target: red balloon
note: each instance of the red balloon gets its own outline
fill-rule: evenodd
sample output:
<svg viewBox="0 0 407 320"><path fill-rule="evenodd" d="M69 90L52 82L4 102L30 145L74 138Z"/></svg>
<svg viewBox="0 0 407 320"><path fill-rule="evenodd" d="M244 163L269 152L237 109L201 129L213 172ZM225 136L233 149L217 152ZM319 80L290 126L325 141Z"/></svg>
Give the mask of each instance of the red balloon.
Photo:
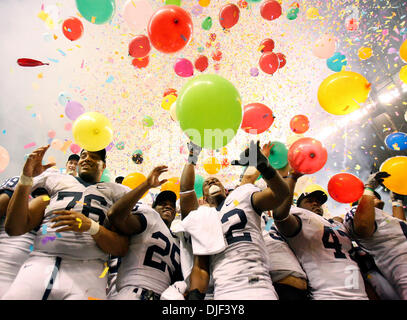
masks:
<svg viewBox="0 0 407 320"><path fill-rule="evenodd" d="M261 4L260 8L260 12L262 17L267 20L274 20L280 17L282 13L282 9L281 4L274 0L266 0Z"/></svg>
<svg viewBox="0 0 407 320"><path fill-rule="evenodd" d="M63 33L69 40L73 41L77 40L82 36L83 32L83 25L81 21L78 18L74 17L70 17L63 22L62 29Z"/></svg>
<svg viewBox="0 0 407 320"><path fill-rule="evenodd" d="M146 56L142 58L137 58L133 59L132 63L135 67L140 68L146 68L149 63L149 56Z"/></svg>
<svg viewBox="0 0 407 320"><path fill-rule="evenodd" d="M207 69L208 65L209 62L207 57L203 55L201 55L196 59L194 64L195 68L201 72L205 71Z"/></svg>
<svg viewBox="0 0 407 320"><path fill-rule="evenodd" d="M222 52L220 50L216 50L216 51L212 53L212 59L215 61L220 61L222 58Z"/></svg>
<svg viewBox="0 0 407 320"><path fill-rule="evenodd" d="M290 127L293 132L297 134L301 134L306 132L309 128L309 119L304 115L297 115L293 117L290 122Z"/></svg>
<svg viewBox="0 0 407 320"><path fill-rule="evenodd" d="M329 180L328 185L328 191L331 197L336 201L342 203L352 203L358 200L362 197L364 190L364 183L357 177L352 174L346 173L340 173L335 175Z"/></svg>
<svg viewBox="0 0 407 320"><path fill-rule="evenodd" d="M234 4L227 4L220 9L219 16L219 20L220 24L224 29L228 29L232 27L237 23L239 19L240 13L239 7Z"/></svg>
<svg viewBox="0 0 407 320"><path fill-rule="evenodd" d="M260 51L263 53L268 52L272 52L275 46L275 44L273 40L269 38L262 40L262 42L260 44Z"/></svg>
<svg viewBox="0 0 407 320"><path fill-rule="evenodd" d="M133 38L129 44L129 55L135 58L142 58L148 55L151 49L150 44L150 42L147 36L143 35L139 35L134 38L134 40Z"/></svg>
<svg viewBox="0 0 407 320"><path fill-rule="evenodd" d="M193 25L192 18L188 12L180 7L175 5L165 5L157 10L150 19L148 26L148 34L152 45L159 51L165 53L173 53L178 51L185 47L192 35Z"/></svg>
<svg viewBox="0 0 407 320"><path fill-rule="evenodd" d="M265 105L260 103L252 103L244 106L244 113L242 122L241 127L245 132L254 134L258 134L262 133L268 129L272 125L274 121L274 117L271 109ZM256 132L252 131L256 130Z"/></svg>
<svg viewBox="0 0 407 320"><path fill-rule="evenodd" d="M285 55L281 53L278 53L276 54L279 60L279 69L280 69L286 65L286 59Z"/></svg>
<svg viewBox="0 0 407 320"><path fill-rule="evenodd" d="M300 173L309 174L315 173L321 169L325 164L327 160L327 151L319 141L312 138L301 138L292 144L288 151L288 161L291 167L296 171Z"/></svg>
<svg viewBox="0 0 407 320"><path fill-rule="evenodd" d="M268 74L272 74L276 72L278 70L279 66L279 61L278 57L275 53L271 52L266 52L261 56L259 61L259 65L262 71Z"/></svg>

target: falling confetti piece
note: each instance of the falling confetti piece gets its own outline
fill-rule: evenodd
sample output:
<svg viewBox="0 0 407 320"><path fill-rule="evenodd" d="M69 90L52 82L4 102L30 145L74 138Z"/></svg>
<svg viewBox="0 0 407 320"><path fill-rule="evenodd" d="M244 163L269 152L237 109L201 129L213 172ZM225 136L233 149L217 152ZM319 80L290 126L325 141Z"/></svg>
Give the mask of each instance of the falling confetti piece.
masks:
<svg viewBox="0 0 407 320"><path fill-rule="evenodd" d="M82 225L82 220L80 218L76 218L76 222L77 220L79 222L78 227L80 229Z"/></svg>
<svg viewBox="0 0 407 320"><path fill-rule="evenodd" d="M99 277L99 278L103 278L105 277L107 272L108 272L109 268L107 265L106 261L105 263L105 268L102 273Z"/></svg>

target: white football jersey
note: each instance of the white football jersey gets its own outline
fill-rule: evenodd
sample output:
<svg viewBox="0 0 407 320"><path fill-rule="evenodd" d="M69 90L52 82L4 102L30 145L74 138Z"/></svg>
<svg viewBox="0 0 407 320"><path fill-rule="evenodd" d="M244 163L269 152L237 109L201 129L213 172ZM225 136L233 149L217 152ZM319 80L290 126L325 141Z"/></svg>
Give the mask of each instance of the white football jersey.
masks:
<svg viewBox="0 0 407 320"><path fill-rule="evenodd" d="M346 214L344 224L350 234L365 251L372 255L378 268L382 273L398 292L403 299L407 299L407 222L394 217L375 207L375 231L371 237L364 239L359 238L354 232L353 221L357 206L355 206Z"/></svg>
<svg viewBox="0 0 407 320"><path fill-rule="evenodd" d="M4 287L6 282L10 283L16 276L21 266L28 257L30 252L32 249L35 236L35 232L31 231L23 235L10 237L5 230L5 214L0 220L0 286L2 285L2 281L4 281ZM5 180L0 187L0 193L6 193L11 197L14 190L19 180L19 177L13 177Z"/></svg>
<svg viewBox="0 0 407 320"><path fill-rule="evenodd" d="M90 184L77 177L63 174L53 171L47 171L39 176L34 178L33 191L41 187L46 190L50 199L50 202L45 211L44 217L35 238L33 255L59 256L62 258L68 258L76 260L85 260L98 259L107 260L108 254L102 251L97 245L95 241L89 233L72 232L74 231L57 233L56 230L50 227L55 223L49 221L56 216L53 212L60 210L71 210L79 212L102 225L107 224L107 212L113 204L131 189L120 184L107 182Z"/></svg>
<svg viewBox="0 0 407 320"><path fill-rule="evenodd" d="M310 211L293 206L291 206L290 213L298 217L302 223L299 232L295 235L291 237L285 237L288 243L298 259L307 275L309 282L310 292L313 300L335 300L339 299L350 300L364 300L368 299L367 295L365 291L364 282L357 263L349 257L353 249L350 237L347 233L345 227L340 223L333 220L328 220Z"/></svg>
<svg viewBox="0 0 407 320"><path fill-rule="evenodd" d="M143 222L144 229L141 233L131 236L130 240L128 253L121 259L121 263L117 275L116 286L118 292L127 286L134 286L150 290L158 294L160 294L172 284L177 281L183 280L180 262L180 255L179 240L170 230L164 222L159 214L152 208L144 204L141 204L134 207L133 214L138 215Z"/></svg>
<svg viewBox="0 0 407 320"><path fill-rule="evenodd" d="M210 268L214 283L214 299L277 299L277 295L274 289L268 270L267 259L265 249L265 245L261 229L261 213L257 213L252 206L252 194L261 190L251 184L246 184L237 188L230 193L222 204L217 207L218 216L222 224L222 229L227 245L225 250L210 257Z"/></svg>
<svg viewBox="0 0 407 320"><path fill-rule="evenodd" d="M293 276L298 278L307 279L306 275L301 266L297 258L282 235L278 231L274 223L274 220L263 212L262 217L262 230L265 243L268 261L270 275L274 283L285 278L288 276Z"/></svg>

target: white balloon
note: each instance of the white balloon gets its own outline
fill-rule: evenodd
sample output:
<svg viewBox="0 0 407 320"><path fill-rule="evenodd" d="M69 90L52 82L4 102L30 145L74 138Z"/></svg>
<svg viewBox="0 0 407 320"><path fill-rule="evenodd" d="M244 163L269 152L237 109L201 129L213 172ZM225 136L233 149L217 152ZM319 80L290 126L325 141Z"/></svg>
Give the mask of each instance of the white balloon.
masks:
<svg viewBox="0 0 407 320"><path fill-rule="evenodd" d="M124 19L131 28L135 31L140 31L146 28L150 19L154 12L154 11L149 1L145 0L128 0L124 7L123 14Z"/></svg>

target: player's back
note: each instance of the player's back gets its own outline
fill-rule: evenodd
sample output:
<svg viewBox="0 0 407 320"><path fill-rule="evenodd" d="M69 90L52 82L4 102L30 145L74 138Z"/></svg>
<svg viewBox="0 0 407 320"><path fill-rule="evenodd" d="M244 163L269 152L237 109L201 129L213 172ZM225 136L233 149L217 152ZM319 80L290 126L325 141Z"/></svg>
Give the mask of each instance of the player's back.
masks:
<svg viewBox="0 0 407 320"><path fill-rule="evenodd" d="M285 237L290 246L300 262L307 275L312 298L316 300L334 300L338 299L353 300L367 299L363 279L357 264L350 256L353 250L351 240L344 227L341 223L331 220L329 221L318 215L310 211L292 206L290 213L300 218L301 222L301 227L298 233L291 237Z"/></svg>
<svg viewBox="0 0 407 320"><path fill-rule="evenodd" d="M226 249L220 253L212 256L210 265L215 287L214 299L277 299L268 271L267 260L264 246L265 246L261 230L260 214L255 211L252 205L252 194L261 190L250 184L246 184L233 190L221 205L217 209L218 216L222 224L222 229L227 245Z"/></svg>
<svg viewBox="0 0 407 320"><path fill-rule="evenodd" d="M117 277L116 284L118 292L126 286L134 286L154 291L156 293L160 294L172 284L176 281L182 280L182 276L180 264L180 257L179 240L170 230L161 218L158 212L146 205L142 204L135 207L133 214L139 215L146 228L141 233L131 236L128 253L122 258Z"/></svg>

